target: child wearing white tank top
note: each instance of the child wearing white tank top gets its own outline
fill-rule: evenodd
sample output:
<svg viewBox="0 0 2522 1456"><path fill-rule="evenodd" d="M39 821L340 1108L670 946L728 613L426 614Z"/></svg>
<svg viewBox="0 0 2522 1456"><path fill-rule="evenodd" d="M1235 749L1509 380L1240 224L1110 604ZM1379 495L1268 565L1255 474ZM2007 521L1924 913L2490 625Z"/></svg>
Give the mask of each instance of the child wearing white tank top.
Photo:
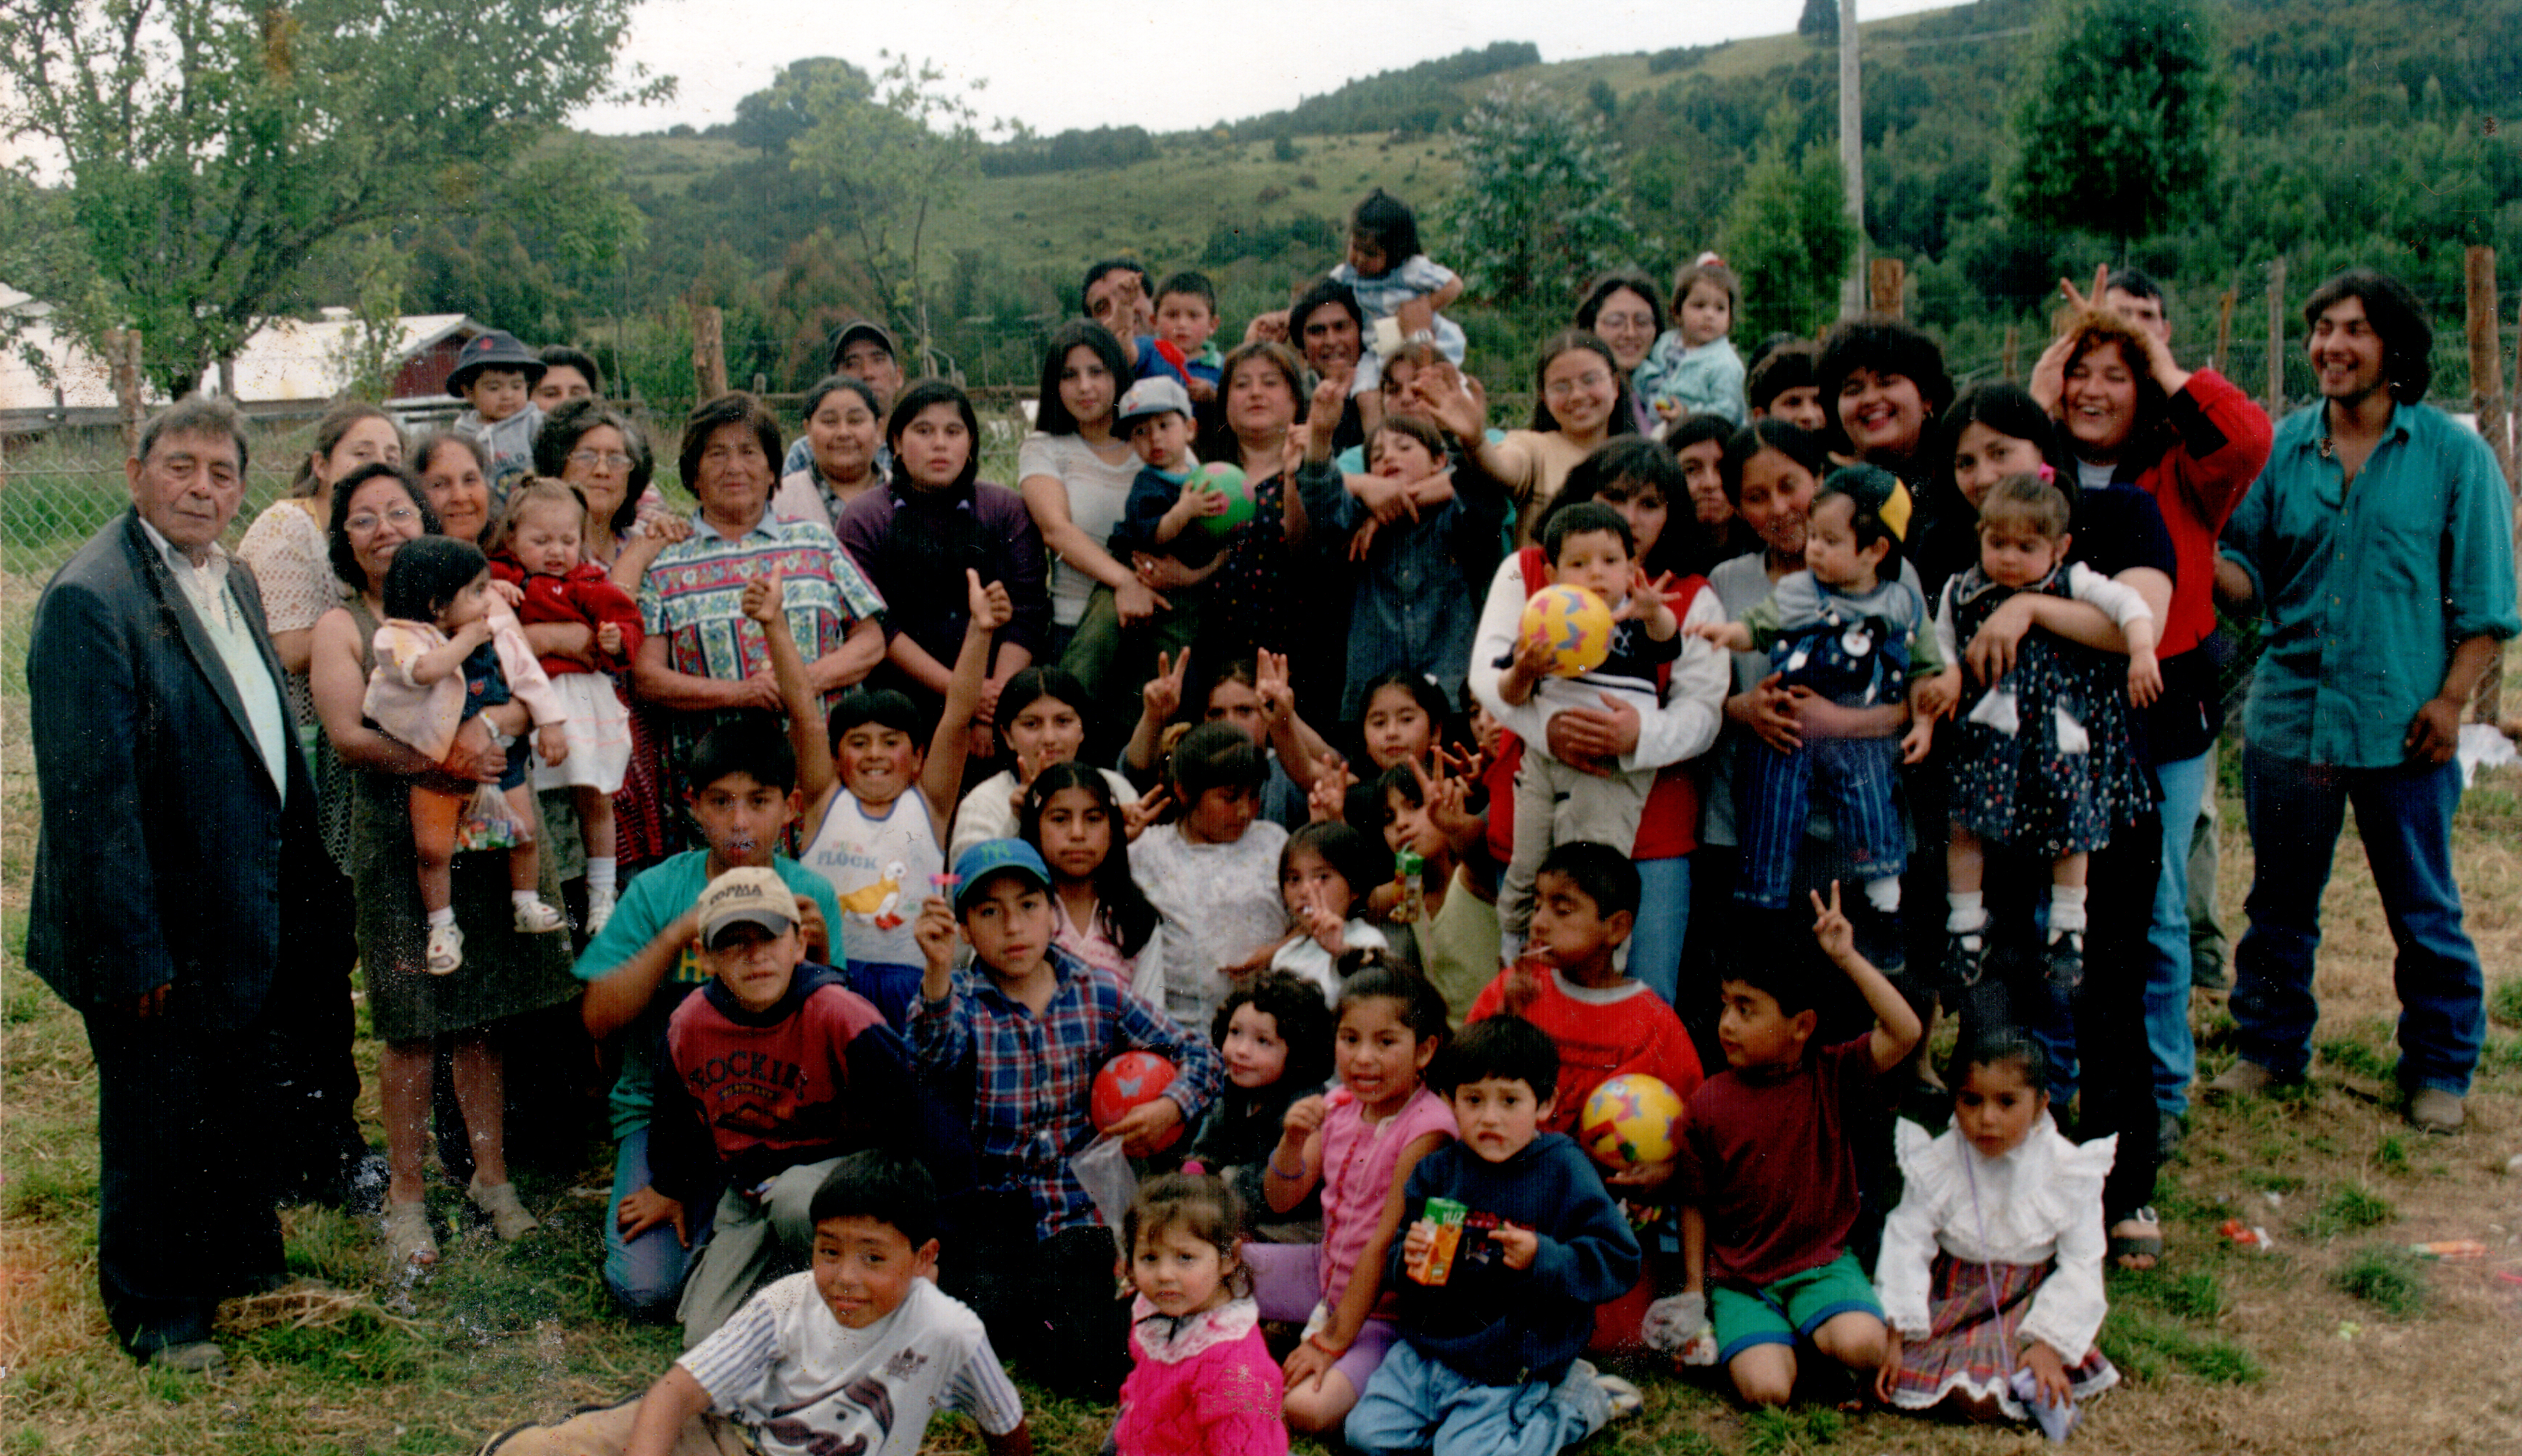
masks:
<svg viewBox="0 0 2522 1456"><path fill-rule="evenodd" d="M1011 600L1003 583L984 583L968 568L969 621L940 716L923 753L917 741L918 710L903 693L861 688L843 694L826 723L800 653L785 632L765 631L765 639L788 715L790 738L796 753L806 847L799 862L831 880L843 922L827 929L851 988L873 1003L896 1028L904 1027L925 964L911 932L920 904L937 889L944 872L944 845L966 757L969 728L978 707L994 633L1012 618ZM767 627L781 621L779 582L772 577L748 584L742 604L746 614Z"/></svg>

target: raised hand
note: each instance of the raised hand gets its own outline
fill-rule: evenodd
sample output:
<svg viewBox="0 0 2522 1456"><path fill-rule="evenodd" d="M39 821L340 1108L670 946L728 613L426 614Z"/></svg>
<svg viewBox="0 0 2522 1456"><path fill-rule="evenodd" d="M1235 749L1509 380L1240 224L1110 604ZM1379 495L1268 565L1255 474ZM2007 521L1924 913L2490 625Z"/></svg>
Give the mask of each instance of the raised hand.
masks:
<svg viewBox="0 0 2522 1456"><path fill-rule="evenodd" d="M1135 801L1121 803L1120 808L1126 840L1134 841L1161 816L1169 802L1169 792L1163 785L1150 789Z"/></svg>
<svg viewBox="0 0 2522 1456"><path fill-rule="evenodd" d="M1185 682L1191 652L1187 648L1170 661L1165 651L1159 650L1156 676L1144 684L1142 690L1144 711L1146 717L1158 723L1170 722L1180 711L1183 703Z"/></svg>
<svg viewBox="0 0 2522 1456"><path fill-rule="evenodd" d="M1012 598L1003 582L994 581L984 585L976 571L967 567L967 605L972 621L986 631L995 632L1013 620Z"/></svg>
<svg viewBox="0 0 2522 1456"><path fill-rule="evenodd" d="M739 602L742 612L749 619L768 627L781 621L783 602L783 581L777 573L748 581Z"/></svg>

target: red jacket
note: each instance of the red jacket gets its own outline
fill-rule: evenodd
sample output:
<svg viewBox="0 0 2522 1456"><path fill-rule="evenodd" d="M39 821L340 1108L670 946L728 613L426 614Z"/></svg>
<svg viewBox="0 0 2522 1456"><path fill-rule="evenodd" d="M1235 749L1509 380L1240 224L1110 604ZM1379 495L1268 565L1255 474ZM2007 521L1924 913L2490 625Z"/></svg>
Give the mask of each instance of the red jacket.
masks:
<svg viewBox="0 0 2522 1456"><path fill-rule="evenodd" d="M597 671L625 672L635 659L644 634L639 613L630 596L613 584L603 568L584 562L561 577L528 574L510 557L503 555L490 563L494 579L522 587L525 596L515 612L522 627L564 622L598 627L610 622L623 628L623 646L618 658L592 647ZM547 676L589 672L587 665L570 657L547 655L537 658Z"/></svg>

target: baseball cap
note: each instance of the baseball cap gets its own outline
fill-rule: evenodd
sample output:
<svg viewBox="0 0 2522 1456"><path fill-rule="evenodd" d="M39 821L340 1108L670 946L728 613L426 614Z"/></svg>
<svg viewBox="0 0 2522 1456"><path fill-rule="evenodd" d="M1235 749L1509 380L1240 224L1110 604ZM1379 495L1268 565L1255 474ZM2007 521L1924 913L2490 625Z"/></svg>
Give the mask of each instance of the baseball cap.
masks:
<svg viewBox="0 0 2522 1456"><path fill-rule="evenodd" d="M983 841L964 851L955 862L954 908L958 915L983 879L1002 872L1020 874L1047 891L1051 886L1047 864L1033 845L1018 838L1004 838Z"/></svg>
<svg viewBox="0 0 2522 1456"><path fill-rule="evenodd" d="M1171 411L1191 418L1193 411L1184 385L1169 375L1158 375L1136 381L1123 396L1118 408L1116 426L1125 435L1133 420Z"/></svg>
<svg viewBox="0 0 2522 1456"><path fill-rule="evenodd" d="M724 872L710 882L695 905L703 948L715 949L722 932L738 924L754 924L776 935L794 928L798 922L794 893L771 868L740 867Z"/></svg>
<svg viewBox="0 0 2522 1456"><path fill-rule="evenodd" d="M829 367L836 371L839 367L844 353L851 344L863 339L876 343L891 358L900 359L900 352L893 337L888 330L868 319L857 318L847 322L831 335L828 352Z"/></svg>

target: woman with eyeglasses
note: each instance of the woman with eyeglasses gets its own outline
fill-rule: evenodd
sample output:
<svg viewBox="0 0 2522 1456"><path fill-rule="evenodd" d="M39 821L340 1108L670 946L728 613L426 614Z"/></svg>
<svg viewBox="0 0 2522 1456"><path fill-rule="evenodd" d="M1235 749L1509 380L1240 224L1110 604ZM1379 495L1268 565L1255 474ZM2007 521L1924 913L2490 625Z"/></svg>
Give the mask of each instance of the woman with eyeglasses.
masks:
<svg viewBox="0 0 2522 1456"><path fill-rule="evenodd" d="M1518 546L1532 544L1532 530L1573 467L1612 435L1635 433L1634 413L1628 402L1626 379L1610 346L1594 333L1571 328L1544 341L1537 363L1535 399L1531 426L1493 442L1486 436L1486 401L1476 381L1445 371L1426 371L1415 383L1427 409L1457 444L1463 454L1502 485L1518 509Z"/></svg>
<svg viewBox="0 0 2522 1456"><path fill-rule="evenodd" d="M518 1239L537 1225L518 1199L506 1163L505 1062L491 1029L498 1021L575 1000L567 937L517 931L504 855L458 855L453 868L453 905L466 948L460 974L429 975L408 806L410 783L422 776L461 792L496 778L503 759L482 715L467 719L445 760L437 762L375 728L362 716L374 636L384 618L384 577L399 548L442 525L419 484L398 467L376 463L351 470L337 486L328 531L331 569L354 588L314 626L309 662L312 696L328 743L352 781L350 875L355 903L358 957L375 1034L382 1043L379 1089L388 1147L387 1238L391 1268L433 1265L439 1257L421 1172L430 1119L433 1051L442 1038L449 1040L453 1092L463 1131L440 1140L442 1162L470 1159L469 1197L502 1240ZM488 517L488 491L470 447L432 442L420 456L448 475L436 493L458 508L473 506L471 529L478 535ZM558 878L546 855L537 893L549 904L559 900ZM543 843L552 838L540 823L530 826Z"/></svg>

